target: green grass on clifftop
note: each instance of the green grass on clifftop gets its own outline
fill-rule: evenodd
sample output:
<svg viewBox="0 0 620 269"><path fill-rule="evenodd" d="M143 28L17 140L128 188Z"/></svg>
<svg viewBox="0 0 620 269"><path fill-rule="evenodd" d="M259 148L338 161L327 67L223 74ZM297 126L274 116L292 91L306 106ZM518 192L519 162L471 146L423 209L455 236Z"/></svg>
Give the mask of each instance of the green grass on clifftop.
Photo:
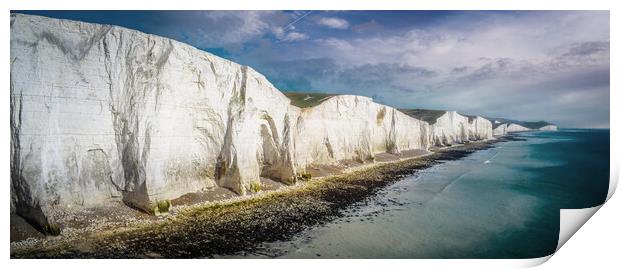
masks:
<svg viewBox="0 0 620 269"><path fill-rule="evenodd" d="M282 92L291 100L291 104L298 107L303 108L313 107L320 104L324 101L339 94L321 93L287 92Z"/></svg>
<svg viewBox="0 0 620 269"><path fill-rule="evenodd" d="M437 122L435 121L440 117L446 113L446 111L441 110L419 109L400 109L398 110L412 117L429 123L429 124L433 124Z"/></svg>

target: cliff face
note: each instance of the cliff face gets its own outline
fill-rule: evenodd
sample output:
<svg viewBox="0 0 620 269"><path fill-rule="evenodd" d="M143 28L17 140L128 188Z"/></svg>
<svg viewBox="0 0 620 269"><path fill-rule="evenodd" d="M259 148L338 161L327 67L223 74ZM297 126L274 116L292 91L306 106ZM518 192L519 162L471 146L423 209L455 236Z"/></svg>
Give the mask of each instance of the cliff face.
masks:
<svg viewBox="0 0 620 269"><path fill-rule="evenodd" d="M448 111L437 119L436 123L432 124L432 132L433 144L439 146L445 146L457 143L460 143L468 140L468 132L469 122L468 118L459 114L454 111Z"/></svg>
<svg viewBox="0 0 620 269"><path fill-rule="evenodd" d="M507 134L507 124L504 123L499 125L493 129L493 136L502 136Z"/></svg>
<svg viewBox="0 0 620 269"><path fill-rule="evenodd" d="M470 117L469 122L468 134L469 140L482 140L489 139L493 137L492 123L488 120L479 116L475 116L472 120Z"/></svg>
<svg viewBox="0 0 620 269"><path fill-rule="evenodd" d="M398 153L403 150L414 149L426 149L429 144L429 131L430 127L428 123L412 118L393 108L375 103L370 98L358 96L342 95L333 97L326 101L314 107L302 110L297 118L295 152L298 168L304 169L307 165L331 163L338 160L351 159L362 161L374 160L374 155L381 152Z"/></svg>
<svg viewBox="0 0 620 269"><path fill-rule="evenodd" d="M515 132L534 131L538 130L543 131L557 131L559 128L555 125L546 123L548 122L524 122L523 121L524 125L530 126L535 125L531 128L529 128L514 122L502 123L496 120L495 125L493 131L493 136L501 136L505 135L510 132ZM541 123L547 124L539 128L538 126L541 126Z"/></svg>
<svg viewBox="0 0 620 269"><path fill-rule="evenodd" d="M41 210L48 216L54 205L95 205L117 197L134 206L148 210L154 201L172 198L218 184L243 194L261 173L288 182L294 175L291 122L290 113L296 113L285 96L254 70L202 52L185 44L123 28L12 14L11 21L12 191L12 206L16 211Z"/></svg>
<svg viewBox="0 0 620 269"><path fill-rule="evenodd" d="M555 125L548 125L544 126L540 128L539 129L539 130L546 131L557 131L558 129L559 128Z"/></svg>
<svg viewBox="0 0 620 269"><path fill-rule="evenodd" d="M289 184L294 184L297 172L312 164L331 163L345 159L372 160L377 152L395 153L410 149L426 149L433 144L444 145L492 137L491 123L477 116L472 122L455 112L447 112L432 125L408 116L393 108L375 103L369 98L357 96L335 96L317 106L302 109L295 106L263 76L252 69L220 58L175 41L119 27L12 14L11 25L11 210L42 226L53 223L54 212L68 206L94 206L117 198L132 206L152 212L154 203L216 186L225 187L244 195L265 176Z"/></svg>
<svg viewBox="0 0 620 269"><path fill-rule="evenodd" d="M515 132L531 131L531 129L529 128L527 128L518 124L510 123L506 128L506 133Z"/></svg>

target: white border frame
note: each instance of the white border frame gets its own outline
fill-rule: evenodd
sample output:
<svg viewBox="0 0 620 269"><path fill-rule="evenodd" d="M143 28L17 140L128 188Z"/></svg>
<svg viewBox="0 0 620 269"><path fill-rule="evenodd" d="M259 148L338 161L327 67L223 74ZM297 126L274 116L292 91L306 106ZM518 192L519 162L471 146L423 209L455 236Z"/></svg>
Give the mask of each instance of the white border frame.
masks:
<svg viewBox="0 0 620 269"><path fill-rule="evenodd" d="M254 1L232 0L204 4L189 0L161 0L139 1L117 0L93 1L62 0L48 1L24 0L8 0L0 3L5 21L0 52L5 60L0 75L6 87L2 96L5 108L1 110L3 121L0 134L4 143L0 144L1 150L4 154L0 163L6 181L2 186L4 201L3 215L8 216L10 191L8 182L10 171L9 143L10 139L9 120L9 92L8 88L10 51L9 47L10 31L8 20L9 11L30 9L49 10L75 9L111 10L115 9L132 10L181 10L186 9L209 10L289 10L293 9L334 10L409 10L413 9L426 10L610 10L611 36L611 59L615 59L618 43L613 40L617 38L618 10L613 1L595 0L582 1L566 0L548 0L543 2L534 0L499 1L471 0L437 0L411 3L395 0L337 2L333 0L316 0L312 1L298 0L281 1L275 0ZM203 261L187 260L113 260L9 260L9 245L6 241L0 247L5 257L6 268L32 266L51 268L82 268L85 262L95 268L108 268L112 266L146 266L158 268L168 268L184 266L189 268L207 266L216 267L267 266L277 268L290 268L340 267L375 268L381 266L408 267L415 266L429 268L452 268L456 265L460 268L528 267L544 263L549 257L526 260L337 260L210 260ZM557 254L557 261L546 264L547 267L567 268L589 266L593 263L601 266L615 263L616 248L619 237L616 229L619 223L617 213L620 209L620 202L615 199L609 200L614 192L618 181L618 158L620 133L618 129L619 123L618 93L612 89L616 88L617 83L612 75L610 89L610 134L611 152L610 160L611 168L608 202L594 219L592 225L586 225L582 235L578 235ZM584 223L601 207L590 209L562 211L562 223L569 217L578 224L569 225L572 230ZM9 219L4 217L0 231L4 231L8 242ZM611 74L618 70L616 61L611 61ZM568 227L564 224L560 227Z"/></svg>

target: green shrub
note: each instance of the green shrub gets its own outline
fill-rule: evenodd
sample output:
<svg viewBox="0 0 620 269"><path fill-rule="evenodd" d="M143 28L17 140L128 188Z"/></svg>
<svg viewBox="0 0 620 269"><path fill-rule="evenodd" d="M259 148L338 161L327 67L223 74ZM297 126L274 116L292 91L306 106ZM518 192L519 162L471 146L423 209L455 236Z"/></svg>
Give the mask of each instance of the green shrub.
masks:
<svg viewBox="0 0 620 269"><path fill-rule="evenodd" d="M47 225L45 225L44 230L43 228L45 234L49 235L56 236L60 235L60 228L57 224L51 223Z"/></svg>
<svg viewBox="0 0 620 269"><path fill-rule="evenodd" d="M160 213L168 213L170 210L172 206L170 200L162 200L157 202L157 206L159 210Z"/></svg>
<svg viewBox="0 0 620 269"><path fill-rule="evenodd" d="M261 186L260 182L258 182L252 181L254 182L250 182L250 191L251 191L255 193L260 192L261 188Z"/></svg>
<svg viewBox="0 0 620 269"><path fill-rule="evenodd" d="M296 174L292 176L288 179L283 182L285 184L290 186L291 185L295 185L296 183L300 178L298 174Z"/></svg>
<svg viewBox="0 0 620 269"><path fill-rule="evenodd" d="M153 214L156 216L165 215L169 213L172 207L172 204L170 200L159 200L152 204L150 211L152 212L149 212Z"/></svg>
<svg viewBox="0 0 620 269"><path fill-rule="evenodd" d="M301 172L302 173L298 173L295 175L295 179L297 180L301 180L306 181L311 179L312 177L313 176L309 173Z"/></svg>

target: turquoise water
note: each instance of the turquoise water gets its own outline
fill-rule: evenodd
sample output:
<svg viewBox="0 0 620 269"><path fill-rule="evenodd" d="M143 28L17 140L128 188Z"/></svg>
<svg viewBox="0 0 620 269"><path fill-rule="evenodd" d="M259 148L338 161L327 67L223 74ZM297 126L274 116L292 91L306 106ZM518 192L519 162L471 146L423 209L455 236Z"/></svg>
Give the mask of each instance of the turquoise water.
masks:
<svg viewBox="0 0 620 269"><path fill-rule="evenodd" d="M262 256L286 258L526 258L546 256L555 250L558 238L560 208L583 208L601 204L607 195L609 172L609 130L589 130L567 129L556 132L536 132L519 134L527 141L515 141L499 143L493 148L477 152L461 160L445 162L420 172L388 187L366 202L352 208L343 216L323 226L310 228L290 241L266 244L262 249L250 256Z"/></svg>

